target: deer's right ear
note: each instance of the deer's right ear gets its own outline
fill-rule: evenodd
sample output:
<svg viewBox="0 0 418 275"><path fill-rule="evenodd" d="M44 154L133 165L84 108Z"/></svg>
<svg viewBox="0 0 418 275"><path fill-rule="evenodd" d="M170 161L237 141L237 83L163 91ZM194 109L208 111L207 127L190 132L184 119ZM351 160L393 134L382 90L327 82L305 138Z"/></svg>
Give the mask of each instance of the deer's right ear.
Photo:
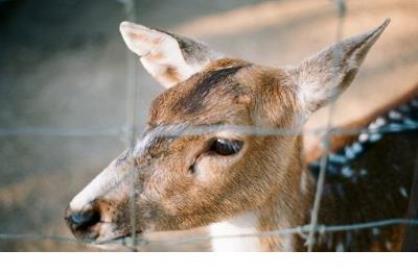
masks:
<svg viewBox="0 0 418 275"><path fill-rule="evenodd" d="M222 57L221 55L211 50L205 45L201 43L163 31L148 28L144 26L128 22L122 22L120 25L120 31L127 46L130 50L139 56L141 62L145 68L159 83L168 88L186 79L197 72L201 70L212 61Z"/></svg>

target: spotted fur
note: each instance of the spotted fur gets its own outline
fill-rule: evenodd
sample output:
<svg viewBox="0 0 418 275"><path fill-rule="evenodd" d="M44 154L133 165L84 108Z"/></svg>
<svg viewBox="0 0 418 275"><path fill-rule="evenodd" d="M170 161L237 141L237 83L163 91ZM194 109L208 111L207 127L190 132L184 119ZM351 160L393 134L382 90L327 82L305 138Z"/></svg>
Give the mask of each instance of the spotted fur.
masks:
<svg viewBox="0 0 418 275"><path fill-rule="evenodd" d="M357 135L350 143L329 155L326 170L325 188L321 218L323 223L346 224L348 219L352 223L359 223L394 218L408 218L408 207L414 178L417 174L415 161L418 151L418 89L412 91L413 97L407 101L382 112L365 125L357 124L357 127L365 127L369 132ZM340 251L362 251L366 250L379 251L400 251L405 239L404 226L395 225L380 229L376 228L351 232L341 232L322 236L318 250L327 250L331 247L337 246ZM311 171L317 176L320 168L319 161L310 164Z"/></svg>

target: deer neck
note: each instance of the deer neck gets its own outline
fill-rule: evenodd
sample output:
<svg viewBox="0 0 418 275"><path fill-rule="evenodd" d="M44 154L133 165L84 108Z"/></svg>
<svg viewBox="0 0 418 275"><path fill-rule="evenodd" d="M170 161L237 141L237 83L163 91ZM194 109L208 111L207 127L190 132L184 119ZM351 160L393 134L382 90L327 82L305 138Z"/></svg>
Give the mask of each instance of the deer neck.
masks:
<svg viewBox="0 0 418 275"><path fill-rule="evenodd" d="M218 223L214 223L209 226L209 231L212 238L211 242L213 251L260 251L261 249L259 239L258 237L249 237L255 235L259 232L258 225L258 217L255 212L251 211L233 217Z"/></svg>
<svg viewBox="0 0 418 275"><path fill-rule="evenodd" d="M211 238L211 243L213 251L244 251L250 252L255 251L299 251L302 247L301 239L296 235L262 234L269 232L289 228L303 224L303 222L290 222L293 220L303 220L304 217L299 218L292 217L288 219L281 214L278 208L269 206L265 208L246 212L228 219L221 222L210 224L209 229Z"/></svg>
<svg viewBox="0 0 418 275"><path fill-rule="evenodd" d="M277 234L262 234L270 231L274 231L302 225L307 221L307 215L309 206L312 198L312 185L309 180L309 176L303 166L302 161L296 158L296 162L292 164L292 168L286 176L287 181L284 185L291 188L285 192L278 192L269 199L263 205L256 209L247 211L220 222L214 223L209 226L209 230L211 237L211 242L213 251L300 251L303 247L303 240L297 235L293 234L289 235Z"/></svg>

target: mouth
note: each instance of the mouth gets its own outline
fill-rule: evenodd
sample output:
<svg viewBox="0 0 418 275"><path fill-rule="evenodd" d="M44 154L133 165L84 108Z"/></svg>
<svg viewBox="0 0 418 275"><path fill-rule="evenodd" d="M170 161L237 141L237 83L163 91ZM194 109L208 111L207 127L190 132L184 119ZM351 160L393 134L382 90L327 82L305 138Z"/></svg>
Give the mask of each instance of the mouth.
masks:
<svg viewBox="0 0 418 275"><path fill-rule="evenodd" d="M142 235L142 231L138 231L134 234L131 233L133 232L130 232L123 234L118 235L114 237L109 238L102 240L98 240L94 241L95 246L96 245L103 246L114 246L131 247L135 247L139 245L139 243L143 243Z"/></svg>

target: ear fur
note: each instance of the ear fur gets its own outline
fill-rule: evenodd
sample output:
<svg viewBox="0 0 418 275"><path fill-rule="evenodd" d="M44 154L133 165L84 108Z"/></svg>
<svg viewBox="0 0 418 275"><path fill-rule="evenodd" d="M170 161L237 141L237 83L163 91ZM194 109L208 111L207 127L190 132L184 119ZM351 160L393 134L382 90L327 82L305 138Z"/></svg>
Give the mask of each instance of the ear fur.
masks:
<svg viewBox="0 0 418 275"><path fill-rule="evenodd" d="M200 71L212 61L223 57L214 51L210 50L207 46L199 42L167 32L155 29L148 28L144 26L128 22L122 22L120 25L120 31L125 42L128 48L140 57L140 61L148 72L161 84L165 87L168 88L186 79L195 73Z"/></svg>
<svg viewBox="0 0 418 275"><path fill-rule="evenodd" d="M298 88L298 96L303 112L309 114L315 111L340 94L349 86L357 73L367 53L385 29L390 22L388 18L378 27L366 33L346 39L324 50L302 62L302 64L295 68L290 70L290 74L293 76Z"/></svg>

